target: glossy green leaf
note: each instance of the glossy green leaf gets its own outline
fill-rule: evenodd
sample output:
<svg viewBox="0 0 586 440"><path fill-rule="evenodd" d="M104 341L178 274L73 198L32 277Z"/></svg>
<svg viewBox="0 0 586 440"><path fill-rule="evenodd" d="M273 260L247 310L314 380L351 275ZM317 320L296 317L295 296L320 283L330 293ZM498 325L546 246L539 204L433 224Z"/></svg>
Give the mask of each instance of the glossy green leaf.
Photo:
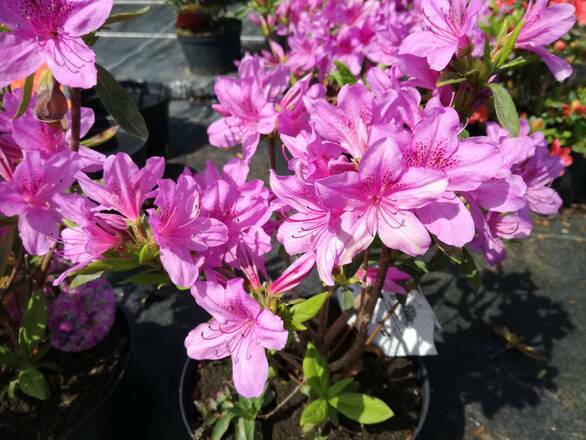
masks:
<svg viewBox="0 0 586 440"><path fill-rule="evenodd" d="M342 62L338 61L334 61L335 67L336 65L336 70L332 74L333 79L335 80L337 84L341 87L348 84L354 84L357 82L357 78L355 76L346 65Z"/></svg>
<svg viewBox="0 0 586 440"><path fill-rule="evenodd" d="M96 87L96 92L105 107L110 114L123 129L129 134L135 137L143 139L147 139L149 135L145 122L139 110L134 102L124 89L109 72L100 65L96 65L98 72L98 81Z"/></svg>
<svg viewBox="0 0 586 440"><path fill-rule="evenodd" d="M301 415L300 420L300 424L302 427L304 432L307 432L312 429L317 425L321 424L326 420L328 411L328 402L324 399L317 399L308 404L304 409Z"/></svg>
<svg viewBox="0 0 586 440"><path fill-rule="evenodd" d="M495 83L493 84L488 84L488 86L492 92L494 100L494 107L499 122L502 127L508 130L512 137L516 137L519 135L520 123L518 114L514 103L508 91L499 83Z"/></svg>
<svg viewBox="0 0 586 440"><path fill-rule="evenodd" d="M227 412L222 414L220 418L215 422L213 430L211 436L211 440L221 440L224 435L228 430L231 422L235 416L231 413Z"/></svg>
<svg viewBox="0 0 586 440"><path fill-rule="evenodd" d="M291 311L293 320L299 323L302 323L316 316L322 308L326 301L328 300L329 296L328 292L323 292L323 293L313 296L300 303L296 304L291 307Z"/></svg>
<svg viewBox="0 0 586 440"><path fill-rule="evenodd" d="M4 345L0 345L0 365L6 365L10 367L14 368L19 366L21 362L18 356L14 352Z"/></svg>
<svg viewBox="0 0 586 440"><path fill-rule="evenodd" d="M170 279L166 273L162 273L156 272L146 271L131 276L123 281L124 284L135 284L145 286L155 286L166 285L171 283Z"/></svg>
<svg viewBox="0 0 586 440"><path fill-rule="evenodd" d="M23 349L25 347L28 357L32 353L33 349L39 345L44 339L46 331L48 316L48 310L46 296L40 289L32 293L22 317L20 325L19 338L19 343Z"/></svg>
<svg viewBox="0 0 586 440"><path fill-rule="evenodd" d="M20 371L18 375L18 385L20 390L25 394L29 396L40 400L44 400L48 399L50 392L48 383L42 373L34 367L29 365L22 369Z"/></svg>
<svg viewBox="0 0 586 440"><path fill-rule="evenodd" d="M104 24L105 27L114 23L132 20L141 16L145 14L150 11L150 6L146 6L141 8L130 11L127 11L110 15Z"/></svg>
<svg viewBox="0 0 586 440"><path fill-rule="evenodd" d="M139 254L139 263L142 264L153 261L157 256L159 254L159 250L156 244L152 243L147 243L140 249Z"/></svg>
<svg viewBox="0 0 586 440"><path fill-rule="evenodd" d="M95 273L86 275L76 275L73 279L70 284L70 288L74 289L79 287L90 282L100 278L103 274L103 273L104 272L100 271Z"/></svg>
<svg viewBox="0 0 586 440"><path fill-rule="evenodd" d="M330 398L336 396L348 388L350 384L354 381L352 378L346 378L340 380L333 385L328 389L327 394L328 398Z"/></svg>
<svg viewBox="0 0 586 440"><path fill-rule="evenodd" d="M97 260L85 267L75 272L76 275L85 274L83 275L95 274L99 272L122 272L134 269L140 266L138 262L125 257L105 257L101 260Z"/></svg>
<svg viewBox="0 0 586 440"><path fill-rule="evenodd" d="M345 416L362 424L373 424L382 422L392 417L394 414L385 402L375 397L360 393L343 393L328 400L329 404L335 408Z"/></svg>
<svg viewBox="0 0 586 440"><path fill-rule="evenodd" d="M99 146L107 142L116 136L118 131L119 127L115 125L89 138L85 139L80 142L81 145L88 148L94 148Z"/></svg>
<svg viewBox="0 0 586 440"><path fill-rule="evenodd" d="M307 346L306 353L303 362L303 371L306 382L321 396L326 396L329 385L329 372L327 363L323 356L318 351L313 343L309 342Z"/></svg>
<svg viewBox="0 0 586 440"><path fill-rule="evenodd" d="M21 99L18 107L13 119L17 119L21 117L27 110L32 97L32 94L34 82L34 73L26 78L23 88L21 90Z"/></svg>
<svg viewBox="0 0 586 440"><path fill-rule="evenodd" d="M513 30L508 36L503 47L499 50L495 56L494 66L497 68L501 67L505 63L512 51L519 35L525 23L525 22L522 18L517 24Z"/></svg>

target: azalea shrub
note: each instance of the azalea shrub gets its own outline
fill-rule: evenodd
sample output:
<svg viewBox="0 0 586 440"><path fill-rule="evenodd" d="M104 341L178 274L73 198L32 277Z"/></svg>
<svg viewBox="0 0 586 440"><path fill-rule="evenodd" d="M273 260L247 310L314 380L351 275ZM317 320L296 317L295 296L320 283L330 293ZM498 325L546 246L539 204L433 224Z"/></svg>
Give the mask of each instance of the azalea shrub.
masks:
<svg viewBox="0 0 586 440"><path fill-rule="evenodd" d="M192 330L184 340L188 357L201 361L231 359L234 390L241 398L223 396L211 413L216 437L223 434L237 414L246 438L252 438L255 418L271 416L262 408L273 371L295 379L307 399L300 421L303 431L327 432L327 426L338 423L338 413L363 424L379 423L393 416L392 404L360 392L360 384L354 380L362 355L381 330L373 321L375 309L384 292L398 293L401 306L424 273L448 261L460 264L471 284L478 284L477 260L482 257L490 266L505 260L507 242L523 240L531 234L533 215L556 215L562 202L550 184L565 171L561 158L549 153L544 135L519 118L507 85L501 81L512 70L543 61L558 82L572 76L572 66L547 48L575 25L575 7L536 0L520 16L495 13L496 3L480 0L338 0L253 1L254 20L263 26L271 49L239 60L237 76L219 78L215 85L218 118L208 129L210 143L219 148L234 148L234 157L220 169L210 162L198 173L187 169L175 180L165 179L163 158L149 158L142 168L123 152L105 158L90 148L98 139L82 139L92 121L91 113L79 104L79 87L97 86L97 92L120 125L140 136L142 121L107 71L96 65L89 44L96 29L118 18L109 15L112 1L81 2L53 0L49 9L35 2L14 0L0 6L0 20L7 28L0 36L0 52L8 62L0 66L0 85L26 79L22 88L8 87L3 96L1 211L3 225L20 238L5 250L11 262L23 251L27 262L56 254L70 265L52 281L55 286L67 281L79 286L113 272L128 274L127 282L157 286L172 284L189 293L212 317ZM342 313L329 304L340 288L352 286L359 297ZM269 154L266 181L249 179L250 162L257 154ZM281 273L269 273L265 263L270 252L280 251L286 266ZM473 114L485 106L488 119L480 134L467 130ZM314 270L324 288L303 294L300 285ZM46 61L49 69L41 75L36 97L34 71ZM343 353L339 344L349 325L350 329ZM12 262L2 270L15 271Z"/></svg>

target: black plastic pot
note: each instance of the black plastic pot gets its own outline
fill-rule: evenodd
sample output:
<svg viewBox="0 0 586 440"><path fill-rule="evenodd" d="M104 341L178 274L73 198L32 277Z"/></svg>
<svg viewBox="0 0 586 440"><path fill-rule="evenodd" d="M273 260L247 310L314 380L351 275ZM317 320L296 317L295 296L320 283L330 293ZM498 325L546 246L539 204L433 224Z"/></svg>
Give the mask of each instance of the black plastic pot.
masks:
<svg viewBox="0 0 586 440"><path fill-rule="evenodd" d="M187 405L191 405L190 391L193 389L195 374L195 370L198 364L197 361L187 358L182 369L179 386L179 402L182 418L187 435L190 439L194 438L194 430L188 418L186 410ZM431 396L431 392L428 373L424 363L421 357L413 358L418 367L418 377L421 389L421 410L418 423L414 431L412 439L415 440L419 438L427 417L429 410Z"/></svg>
<svg viewBox="0 0 586 440"><path fill-rule="evenodd" d="M241 43L240 39L242 24L240 20L232 18L223 18L220 22L218 31L206 33L190 35L182 35L178 34L178 38L187 61L191 72L197 75L214 75L226 73L235 70L234 61L241 58Z"/></svg>
<svg viewBox="0 0 586 440"><path fill-rule="evenodd" d="M129 321L125 313L119 308L117 308L116 320L120 320L128 330L128 336L129 345L124 366L114 383L109 389L100 390L100 393L95 396L94 405L86 411L86 416L82 419L63 436L58 438L63 438L69 440L112 440L116 438L117 427L124 419L125 415L121 413L119 409L115 403L116 399L116 392L124 378L128 367L131 356L133 337Z"/></svg>

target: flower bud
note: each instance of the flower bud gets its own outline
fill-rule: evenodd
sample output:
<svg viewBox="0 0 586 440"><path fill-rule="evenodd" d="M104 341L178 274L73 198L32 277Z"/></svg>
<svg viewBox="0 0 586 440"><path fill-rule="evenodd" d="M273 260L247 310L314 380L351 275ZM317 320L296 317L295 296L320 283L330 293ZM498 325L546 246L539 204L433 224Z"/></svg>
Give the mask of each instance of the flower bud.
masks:
<svg viewBox="0 0 586 440"><path fill-rule="evenodd" d="M58 82L53 81L52 84L40 91L37 96L37 101L35 110L38 119L45 122L56 122L62 120L65 116L68 110L68 105L66 97L61 90Z"/></svg>

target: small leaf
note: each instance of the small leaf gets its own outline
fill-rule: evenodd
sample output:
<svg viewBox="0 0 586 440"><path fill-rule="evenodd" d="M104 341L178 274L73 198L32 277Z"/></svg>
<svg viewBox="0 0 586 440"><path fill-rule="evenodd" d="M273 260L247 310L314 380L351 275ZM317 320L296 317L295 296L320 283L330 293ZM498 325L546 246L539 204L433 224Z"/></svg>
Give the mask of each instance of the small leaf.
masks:
<svg viewBox="0 0 586 440"><path fill-rule="evenodd" d="M49 396L49 386L45 378L41 372L34 367L29 365L20 371L18 377L18 384L21 391L28 396L41 400L46 400Z"/></svg>
<svg viewBox="0 0 586 440"><path fill-rule="evenodd" d="M144 264L148 262L153 261L159 253L158 247L153 243L147 243L140 249L139 256L139 263Z"/></svg>
<svg viewBox="0 0 586 440"><path fill-rule="evenodd" d="M7 347L3 345L0 345L0 365L6 365L14 368L19 366L21 362L17 355L11 350Z"/></svg>
<svg viewBox="0 0 586 440"><path fill-rule="evenodd" d="M442 74L436 83L436 87L441 87L447 85L458 84L466 81L468 79L465 77L463 77L456 73L455 73L447 71L443 73Z"/></svg>
<svg viewBox="0 0 586 440"><path fill-rule="evenodd" d="M342 298L342 307L344 312L354 308L354 302L355 298L351 289L347 287L343 287Z"/></svg>
<svg viewBox="0 0 586 440"><path fill-rule="evenodd" d="M14 379L10 381L8 388L8 396L10 399L14 399L15 397L15 391L16 387L18 384L18 379Z"/></svg>
<svg viewBox="0 0 586 440"><path fill-rule="evenodd" d="M519 35L525 23L524 19L521 19L517 24L513 30L509 35L503 47L496 53L494 63L495 67L499 68L505 63L512 51Z"/></svg>
<svg viewBox="0 0 586 440"><path fill-rule="evenodd" d="M303 428L303 432L307 432L317 425L321 424L325 421L327 417L328 407L328 402L324 399L317 399L308 404L303 411L300 418L300 424Z"/></svg>
<svg viewBox="0 0 586 440"><path fill-rule="evenodd" d="M145 286L154 286L167 285L171 283L170 279L166 273L162 273L146 271L131 276L123 281L124 284L135 284Z"/></svg>
<svg viewBox="0 0 586 440"><path fill-rule="evenodd" d="M385 402L375 397L360 393L344 393L329 399L328 402L341 413L347 417L362 424L370 424L379 423L392 417L394 414Z"/></svg>
<svg viewBox="0 0 586 440"><path fill-rule="evenodd" d="M149 135L145 122L135 103L124 89L109 72L100 65L96 65L98 72L98 82L96 86L96 92L106 109L121 127L132 136L143 139L147 139Z"/></svg>
<svg viewBox="0 0 586 440"><path fill-rule="evenodd" d="M313 343L309 342L307 346L306 353L303 362L303 367L304 377L307 383L321 396L325 396L329 387L329 372L327 362L319 352Z"/></svg>
<svg viewBox="0 0 586 440"><path fill-rule="evenodd" d="M91 274L85 275L76 275L71 282L69 286L72 289L74 289L95 280L99 278L103 275L102 271Z"/></svg>
<svg viewBox="0 0 586 440"><path fill-rule="evenodd" d="M34 73L26 78L21 94L21 99L18 107L13 119L17 119L21 117L27 110L32 96L33 87L34 83Z"/></svg>
<svg viewBox="0 0 586 440"><path fill-rule="evenodd" d="M339 394L347 388L354 380L351 378L346 378L340 380L333 385L328 389L327 396L329 398L337 396Z"/></svg>
<svg viewBox="0 0 586 440"><path fill-rule="evenodd" d="M487 84L492 92L494 100L494 106L497 117L500 124L503 128L507 129L512 137L517 137L519 134L520 124L518 114L514 103L509 93L500 83Z"/></svg>
<svg viewBox="0 0 586 440"><path fill-rule="evenodd" d="M47 301L44 293L40 289L33 292L21 319L19 335L19 342L22 348L26 348L26 355L30 356L34 348L38 346L43 340L45 335L48 317L48 312Z"/></svg>
<svg viewBox="0 0 586 440"><path fill-rule="evenodd" d="M229 428L231 422L235 416L231 413L227 412L222 414L220 418L215 422L213 430L211 436L211 440L220 440Z"/></svg>
<svg viewBox="0 0 586 440"><path fill-rule="evenodd" d="M453 246L448 245L438 240L435 240L435 243L440 250L447 256L449 257L451 261L457 264L462 264L463 258L461 249Z"/></svg>
<svg viewBox="0 0 586 440"><path fill-rule="evenodd" d="M302 323L312 318L317 315L329 297L329 292L324 292L308 299L291 307L292 316L293 320L299 322L297 323Z"/></svg>
<svg viewBox="0 0 586 440"><path fill-rule="evenodd" d="M104 27L114 23L126 21L134 19L141 16L145 14L150 11L150 6L146 6L142 8L115 14L110 15L104 24Z"/></svg>
<svg viewBox="0 0 586 440"><path fill-rule="evenodd" d="M94 261L87 266L75 272L76 275L84 274L85 275L94 274L98 272L123 272L137 268L139 266L137 262L125 257L104 257L103 259Z"/></svg>
<svg viewBox="0 0 586 440"><path fill-rule="evenodd" d="M341 87L347 84L354 84L357 82L357 78L355 76L346 65L342 62L338 61L334 61L335 67L336 65L337 70L333 72L332 77L338 84Z"/></svg>
<svg viewBox="0 0 586 440"><path fill-rule="evenodd" d="M107 142L111 139L115 137L118 131L119 127L115 125L87 139L81 141L80 144L85 147L90 148L94 148L99 146Z"/></svg>
<svg viewBox="0 0 586 440"><path fill-rule="evenodd" d="M236 428L236 440L254 440L255 421L240 417L238 420Z"/></svg>
<svg viewBox="0 0 586 440"><path fill-rule="evenodd" d="M469 286L475 290L479 289L481 285L481 274L472 255L470 254L466 248L463 248L463 257L462 270Z"/></svg>

